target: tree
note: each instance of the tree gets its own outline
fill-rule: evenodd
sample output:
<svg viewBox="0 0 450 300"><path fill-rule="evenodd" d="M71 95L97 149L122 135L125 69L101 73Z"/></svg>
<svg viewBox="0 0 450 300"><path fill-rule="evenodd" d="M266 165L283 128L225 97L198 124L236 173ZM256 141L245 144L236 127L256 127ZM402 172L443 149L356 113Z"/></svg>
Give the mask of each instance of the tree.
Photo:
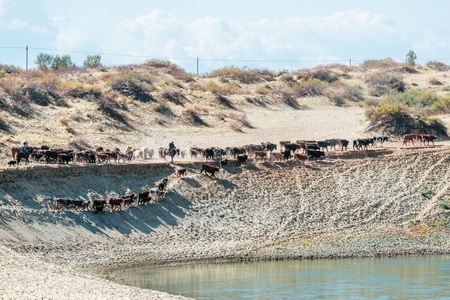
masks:
<svg viewBox="0 0 450 300"><path fill-rule="evenodd" d="M44 53L40 53L37 57L35 62L40 70L48 70L51 66L53 62L54 58L52 55Z"/></svg>
<svg viewBox="0 0 450 300"><path fill-rule="evenodd" d="M413 66L415 65L415 61L417 57L414 51L411 50L407 53L406 58L406 63L407 63Z"/></svg>
<svg viewBox="0 0 450 300"><path fill-rule="evenodd" d="M101 56L99 55L87 55L87 57L83 64L85 68L97 68L102 66L101 63Z"/></svg>
<svg viewBox="0 0 450 300"><path fill-rule="evenodd" d="M71 57L68 55L58 56L58 55L53 58L53 61L51 65L52 69L57 70L71 67L75 67L75 64L71 61Z"/></svg>

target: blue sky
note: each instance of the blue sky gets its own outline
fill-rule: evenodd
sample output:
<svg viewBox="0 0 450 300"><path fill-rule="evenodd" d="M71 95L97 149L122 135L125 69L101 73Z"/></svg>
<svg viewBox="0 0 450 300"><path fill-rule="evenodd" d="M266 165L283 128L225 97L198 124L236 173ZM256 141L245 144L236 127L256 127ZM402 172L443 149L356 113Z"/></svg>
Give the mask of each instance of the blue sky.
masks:
<svg viewBox="0 0 450 300"><path fill-rule="evenodd" d="M40 52L55 55L70 55L76 65L81 66L88 54L101 54L103 65L110 66L141 63L153 58L173 61L188 72L203 74L225 66L244 68L294 71L299 69L335 63L357 65L369 59L383 59L388 57L400 62L405 61L407 52L413 50L417 56L416 64L425 64L429 61L439 61L450 65L450 22L448 18L450 2L433 0L424 1L384 0L307 0L229 0L225 1L209 0L154 0L0 0L0 64L13 65L26 69L26 49L28 45L28 69L34 69L36 57Z"/></svg>

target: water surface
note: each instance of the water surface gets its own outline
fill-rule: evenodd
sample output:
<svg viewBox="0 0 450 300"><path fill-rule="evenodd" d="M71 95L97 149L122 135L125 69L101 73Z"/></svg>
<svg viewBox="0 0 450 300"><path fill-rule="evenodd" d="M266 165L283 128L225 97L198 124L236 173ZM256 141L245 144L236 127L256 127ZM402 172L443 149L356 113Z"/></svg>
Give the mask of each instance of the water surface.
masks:
<svg viewBox="0 0 450 300"><path fill-rule="evenodd" d="M198 299L450 299L450 255L442 256L422 256L391 258L351 259L329 260L303 260L216 264L204 264L157 268L154 267L131 271L121 274L125 284L156 290Z"/></svg>

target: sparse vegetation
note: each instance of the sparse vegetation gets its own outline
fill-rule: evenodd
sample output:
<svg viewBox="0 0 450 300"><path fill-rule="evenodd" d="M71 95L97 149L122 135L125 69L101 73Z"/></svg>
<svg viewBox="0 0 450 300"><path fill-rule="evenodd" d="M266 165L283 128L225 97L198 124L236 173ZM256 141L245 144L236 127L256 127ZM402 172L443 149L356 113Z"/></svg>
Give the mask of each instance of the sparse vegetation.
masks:
<svg viewBox="0 0 450 300"><path fill-rule="evenodd" d="M445 72L450 69L444 64L436 61L427 63L426 68L404 63L398 63L389 58L381 60L369 60L356 67L338 65L320 66L313 69L303 69L292 72L284 71L276 73L266 70L241 69L233 66L215 70L203 78L197 78L169 61L159 60L150 60L141 65L131 65L112 68L101 67L101 57L96 55L88 56L82 68L74 68L69 57L62 57L41 53L38 57L39 69L26 72L11 66L0 65L0 109L4 114L0 127L1 131L16 134L21 131L20 123L45 116L45 110L62 109L62 115L56 118L65 128L68 136L82 135L83 131L78 128L82 122L88 121L102 133L112 124L116 128L129 130L143 117L153 120L155 126L174 126L180 120L188 125L212 127L217 120L236 131L242 131L252 126L240 113L246 105L266 109L281 107L287 109L304 109L308 107L308 101L316 98L336 106L362 106L366 108L366 115L371 124L370 130L383 132L398 137L409 132L427 132L447 138L447 127L437 116L450 113L450 75L435 72ZM43 131L51 131L49 123L41 126ZM423 73L422 79L407 75ZM211 107L221 112L209 111Z"/></svg>

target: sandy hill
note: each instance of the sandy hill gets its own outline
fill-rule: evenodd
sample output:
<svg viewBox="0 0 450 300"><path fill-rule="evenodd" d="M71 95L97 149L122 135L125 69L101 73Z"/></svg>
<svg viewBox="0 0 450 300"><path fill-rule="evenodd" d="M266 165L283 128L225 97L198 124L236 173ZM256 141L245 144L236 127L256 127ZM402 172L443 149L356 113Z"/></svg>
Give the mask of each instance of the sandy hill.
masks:
<svg viewBox="0 0 450 300"><path fill-rule="evenodd" d="M394 255L448 253L450 192L448 167L450 150L445 140L439 139L431 146L405 147L396 139L367 152L355 151L349 159L339 150L330 151L323 159L303 163L295 161L251 161L240 167L230 163L213 177L200 173L199 162L178 158L171 164L158 158L113 164L73 164L65 165L37 163L11 168L4 167L0 174L0 223L1 259L0 294L6 297L83 299L96 298L179 298L175 296L123 286L97 277L121 280L110 271L149 264L264 259L384 256ZM241 145L266 141L277 143L282 140L339 138L351 139L377 134L369 131L364 100L373 100L365 80L380 69L332 68L338 79L333 85L320 85L324 90L317 96L293 97L292 87L301 82L301 74L279 74L272 78L249 79L244 83L228 77L198 78L152 67L103 70L18 74L4 75L1 82L3 116L1 141L2 159L8 161L10 147L26 139L33 145L47 144L56 147L148 147L155 149L173 140L179 148ZM107 198L150 189L162 178L169 178L166 195L148 205L136 205L116 211L108 209L99 213L89 210L72 209L54 210L54 198L87 199ZM413 72L396 67L394 71L410 89L430 90L444 98L449 84L447 71L419 68ZM188 169L185 177L174 177L174 170L180 166ZM442 113L441 118L447 123L448 117ZM92 289L83 288L88 281Z"/></svg>

